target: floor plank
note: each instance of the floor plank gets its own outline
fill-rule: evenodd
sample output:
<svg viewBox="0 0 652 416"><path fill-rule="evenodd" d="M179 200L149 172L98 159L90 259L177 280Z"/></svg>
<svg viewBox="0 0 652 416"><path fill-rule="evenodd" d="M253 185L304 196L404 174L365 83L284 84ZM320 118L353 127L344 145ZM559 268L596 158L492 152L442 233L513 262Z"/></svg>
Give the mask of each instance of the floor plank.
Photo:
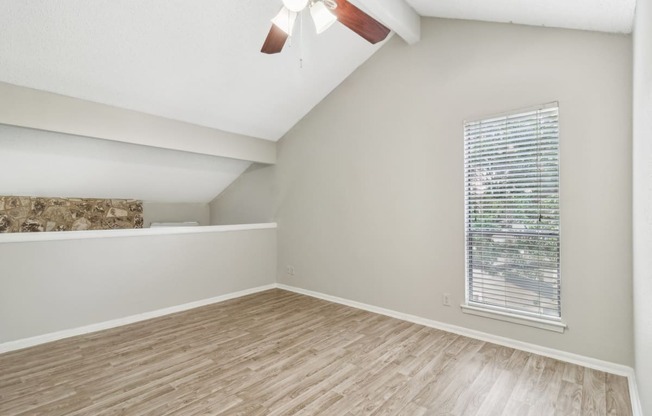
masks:
<svg viewBox="0 0 652 416"><path fill-rule="evenodd" d="M0 355L0 415L101 415L338 415L460 415L477 416L506 415L632 415L627 379L563 362L281 290L276 289L180 313Z"/></svg>

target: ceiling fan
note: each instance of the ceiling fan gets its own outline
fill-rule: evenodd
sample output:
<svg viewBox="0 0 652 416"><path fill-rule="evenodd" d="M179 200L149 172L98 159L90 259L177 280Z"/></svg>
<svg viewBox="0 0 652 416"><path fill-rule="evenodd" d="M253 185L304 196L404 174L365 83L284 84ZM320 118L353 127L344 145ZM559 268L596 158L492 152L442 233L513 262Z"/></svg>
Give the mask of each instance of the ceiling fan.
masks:
<svg viewBox="0 0 652 416"><path fill-rule="evenodd" d="M389 33L389 29L346 0L282 0L283 8L272 20L272 25L260 52L268 54L280 53L287 39L292 33L297 16L308 7L317 32L321 33L332 25L335 21L339 21L347 27L371 43L374 44L385 39Z"/></svg>

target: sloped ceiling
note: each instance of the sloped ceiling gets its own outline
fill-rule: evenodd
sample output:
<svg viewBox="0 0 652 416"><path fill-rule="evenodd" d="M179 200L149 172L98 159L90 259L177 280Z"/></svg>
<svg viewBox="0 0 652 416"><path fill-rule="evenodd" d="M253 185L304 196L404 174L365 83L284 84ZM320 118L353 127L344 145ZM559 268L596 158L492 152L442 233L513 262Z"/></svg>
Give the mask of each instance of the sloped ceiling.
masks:
<svg viewBox="0 0 652 416"><path fill-rule="evenodd" d="M201 0L0 0L0 81L272 141L276 141L381 46L371 45L338 23L317 37L309 17L298 23L298 33L279 55L266 55L259 52L273 17L281 7L281 0L245 0L229 1ZM0 147L5 175L0 178L0 192L27 195L132 198L158 202L209 202L248 167L249 163L230 159L107 142L99 140L0 126ZM627 33L631 32L635 0L406 0L420 15ZM385 18L396 23L396 17L412 14L412 26L392 25L410 43L418 41L418 17L409 6L396 7L403 0L350 0L361 7L385 8Z"/></svg>
<svg viewBox="0 0 652 416"><path fill-rule="evenodd" d="M9 126L0 125L0 146L2 158L2 174L0 178L0 195L95 198L136 199L154 202L175 203L179 202L196 203L209 202L239 176L251 164L245 161L104 140Z"/></svg>
<svg viewBox="0 0 652 416"><path fill-rule="evenodd" d="M88 100L251 136L276 141L353 71L381 46L370 44L338 23L317 37L308 15L298 25L299 34L280 54L266 55L259 52L271 24L270 20L281 8L281 0L247 0L227 1L205 0L0 0L0 81Z"/></svg>
<svg viewBox="0 0 652 416"><path fill-rule="evenodd" d="M0 0L0 81L56 93L250 136L276 141L382 45L371 45L339 23L317 37L308 15L298 26L298 33L282 53L270 56L259 52L270 25L270 20L280 8L282 0L248 0L226 1L204 0ZM629 33L632 27L635 0L406 0L420 15ZM360 6L379 4L392 5L404 0L351 0Z"/></svg>
<svg viewBox="0 0 652 416"><path fill-rule="evenodd" d="M263 139L276 141L353 71L382 46L370 44L338 23L317 37L309 18L298 24L299 32L279 55L266 55L259 52L271 24L270 20L281 8L281 0L246 0L228 1L202 0L0 0L0 81ZM0 177L0 194L113 198L133 198L156 202L210 202L251 164L244 161L18 128L0 126L0 152L3 157L3 171L12 173Z"/></svg>

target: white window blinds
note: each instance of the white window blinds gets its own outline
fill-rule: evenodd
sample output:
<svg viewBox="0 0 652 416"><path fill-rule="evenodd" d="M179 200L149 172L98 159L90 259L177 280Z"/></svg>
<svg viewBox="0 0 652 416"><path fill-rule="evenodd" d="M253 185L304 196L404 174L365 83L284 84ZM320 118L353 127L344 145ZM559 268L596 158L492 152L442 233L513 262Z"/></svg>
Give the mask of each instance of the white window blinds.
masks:
<svg viewBox="0 0 652 416"><path fill-rule="evenodd" d="M465 123L466 290L466 300L469 305L549 319L561 318L560 285L559 169L558 108L556 103L527 111Z"/></svg>

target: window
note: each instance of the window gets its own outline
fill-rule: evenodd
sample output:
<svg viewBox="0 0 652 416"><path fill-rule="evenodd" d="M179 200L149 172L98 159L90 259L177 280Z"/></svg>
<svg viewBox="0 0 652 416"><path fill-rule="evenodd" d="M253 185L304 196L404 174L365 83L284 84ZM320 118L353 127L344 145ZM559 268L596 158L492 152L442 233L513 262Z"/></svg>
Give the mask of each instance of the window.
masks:
<svg viewBox="0 0 652 416"><path fill-rule="evenodd" d="M530 110L465 123L465 210L466 246L466 307L482 311L493 311L504 316L519 316L540 322L559 321L561 317L560 267L559 165L558 108L555 103Z"/></svg>

